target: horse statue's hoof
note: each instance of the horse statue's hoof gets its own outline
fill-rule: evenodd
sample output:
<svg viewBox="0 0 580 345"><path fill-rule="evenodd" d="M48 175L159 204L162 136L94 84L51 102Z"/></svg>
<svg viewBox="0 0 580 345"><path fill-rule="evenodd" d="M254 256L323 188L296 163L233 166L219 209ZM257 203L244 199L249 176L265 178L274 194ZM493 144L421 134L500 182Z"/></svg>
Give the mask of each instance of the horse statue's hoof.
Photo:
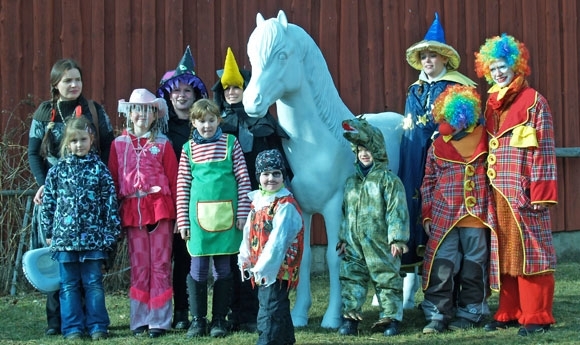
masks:
<svg viewBox="0 0 580 345"><path fill-rule="evenodd" d="M294 327L303 327L307 326L308 322L308 317L303 314L300 314L292 312L291 311L291 315Z"/></svg>
<svg viewBox="0 0 580 345"><path fill-rule="evenodd" d="M341 326L342 322L343 321L341 316L339 315L330 315L326 313L323 318L321 325L321 327L329 329L337 329Z"/></svg>

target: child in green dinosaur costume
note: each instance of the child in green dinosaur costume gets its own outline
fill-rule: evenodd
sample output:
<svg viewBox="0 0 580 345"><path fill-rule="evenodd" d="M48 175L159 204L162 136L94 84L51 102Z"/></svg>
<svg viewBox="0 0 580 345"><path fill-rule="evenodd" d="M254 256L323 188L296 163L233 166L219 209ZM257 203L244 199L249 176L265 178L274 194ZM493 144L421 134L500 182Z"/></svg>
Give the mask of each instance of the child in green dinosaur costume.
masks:
<svg viewBox="0 0 580 345"><path fill-rule="evenodd" d="M383 136L379 130L360 117L343 121L344 136L350 143L357 158L355 162L355 173L346 180L342 210L343 214L337 250L342 257L339 276L341 284L343 323L339 330L340 335L356 335L359 321L361 320L362 307L367 296L368 282L372 282L379 302L380 312L378 321L373 325L373 329L379 329L386 336L399 335L399 327L403 314L403 280L399 274L402 254L408 250L406 244L409 238L409 223L404 187L398 176L387 168L388 160Z"/></svg>

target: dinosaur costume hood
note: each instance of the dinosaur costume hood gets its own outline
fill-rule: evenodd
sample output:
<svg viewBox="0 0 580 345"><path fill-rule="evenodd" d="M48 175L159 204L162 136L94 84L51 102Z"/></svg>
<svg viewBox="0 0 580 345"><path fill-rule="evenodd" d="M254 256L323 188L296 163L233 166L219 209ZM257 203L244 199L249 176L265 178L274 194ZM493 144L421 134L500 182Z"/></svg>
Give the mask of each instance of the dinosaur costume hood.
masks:
<svg viewBox="0 0 580 345"><path fill-rule="evenodd" d="M382 132L376 127L370 124L363 118L356 117L351 119L344 120L342 123L343 131L343 137L351 143L351 147L355 155L355 165L358 159L356 157L358 151L357 148L359 145L367 148L371 152L373 159L375 165L381 165L386 168L388 165L388 156L386 150L384 138Z"/></svg>

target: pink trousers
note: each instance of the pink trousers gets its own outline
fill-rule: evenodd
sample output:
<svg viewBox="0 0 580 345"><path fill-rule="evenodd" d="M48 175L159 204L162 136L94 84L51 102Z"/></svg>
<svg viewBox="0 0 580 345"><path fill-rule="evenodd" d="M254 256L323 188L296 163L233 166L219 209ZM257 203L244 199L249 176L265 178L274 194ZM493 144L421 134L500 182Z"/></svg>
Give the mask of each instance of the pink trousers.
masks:
<svg viewBox="0 0 580 345"><path fill-rule="evenodd" d="M139 327L148 325L149 329L153 328L171 330L172 310L172 297L173 293L171 275L171 261L173 234L173 222L168 220L161 220L153 230L143 227L135 227L127 229L129 255L131 266L130 309L130 329L134 330Z"/></svg>

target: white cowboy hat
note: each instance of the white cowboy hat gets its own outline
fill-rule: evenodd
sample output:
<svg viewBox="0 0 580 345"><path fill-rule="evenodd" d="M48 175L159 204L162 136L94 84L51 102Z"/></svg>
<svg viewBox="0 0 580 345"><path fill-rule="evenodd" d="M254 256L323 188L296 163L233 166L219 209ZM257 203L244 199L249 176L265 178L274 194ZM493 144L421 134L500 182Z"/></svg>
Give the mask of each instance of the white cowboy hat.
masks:
<svg viewBox="0 0 580 345"><path fill-rule="evenodd" d="M24 274L32 286L41 292L46 293L56 291L60 289L60 272L58 262L52 259L49 246L37 249L29 250L23 254L22 265Z"/></svg>
<svg viewBox="0 0 580 345"><path fill-rule="evenodd" d="M167 117L168 113L166 101L162 98L158 98L152 93L146 89L142 88L133 90L128 102L123 99L119 100L118 105L118 112L125 114L128 116L131 110L131 107L135 105L143 105L152 107L156 108L160 112L157 116L158 119L163 119Z"/></svg>

